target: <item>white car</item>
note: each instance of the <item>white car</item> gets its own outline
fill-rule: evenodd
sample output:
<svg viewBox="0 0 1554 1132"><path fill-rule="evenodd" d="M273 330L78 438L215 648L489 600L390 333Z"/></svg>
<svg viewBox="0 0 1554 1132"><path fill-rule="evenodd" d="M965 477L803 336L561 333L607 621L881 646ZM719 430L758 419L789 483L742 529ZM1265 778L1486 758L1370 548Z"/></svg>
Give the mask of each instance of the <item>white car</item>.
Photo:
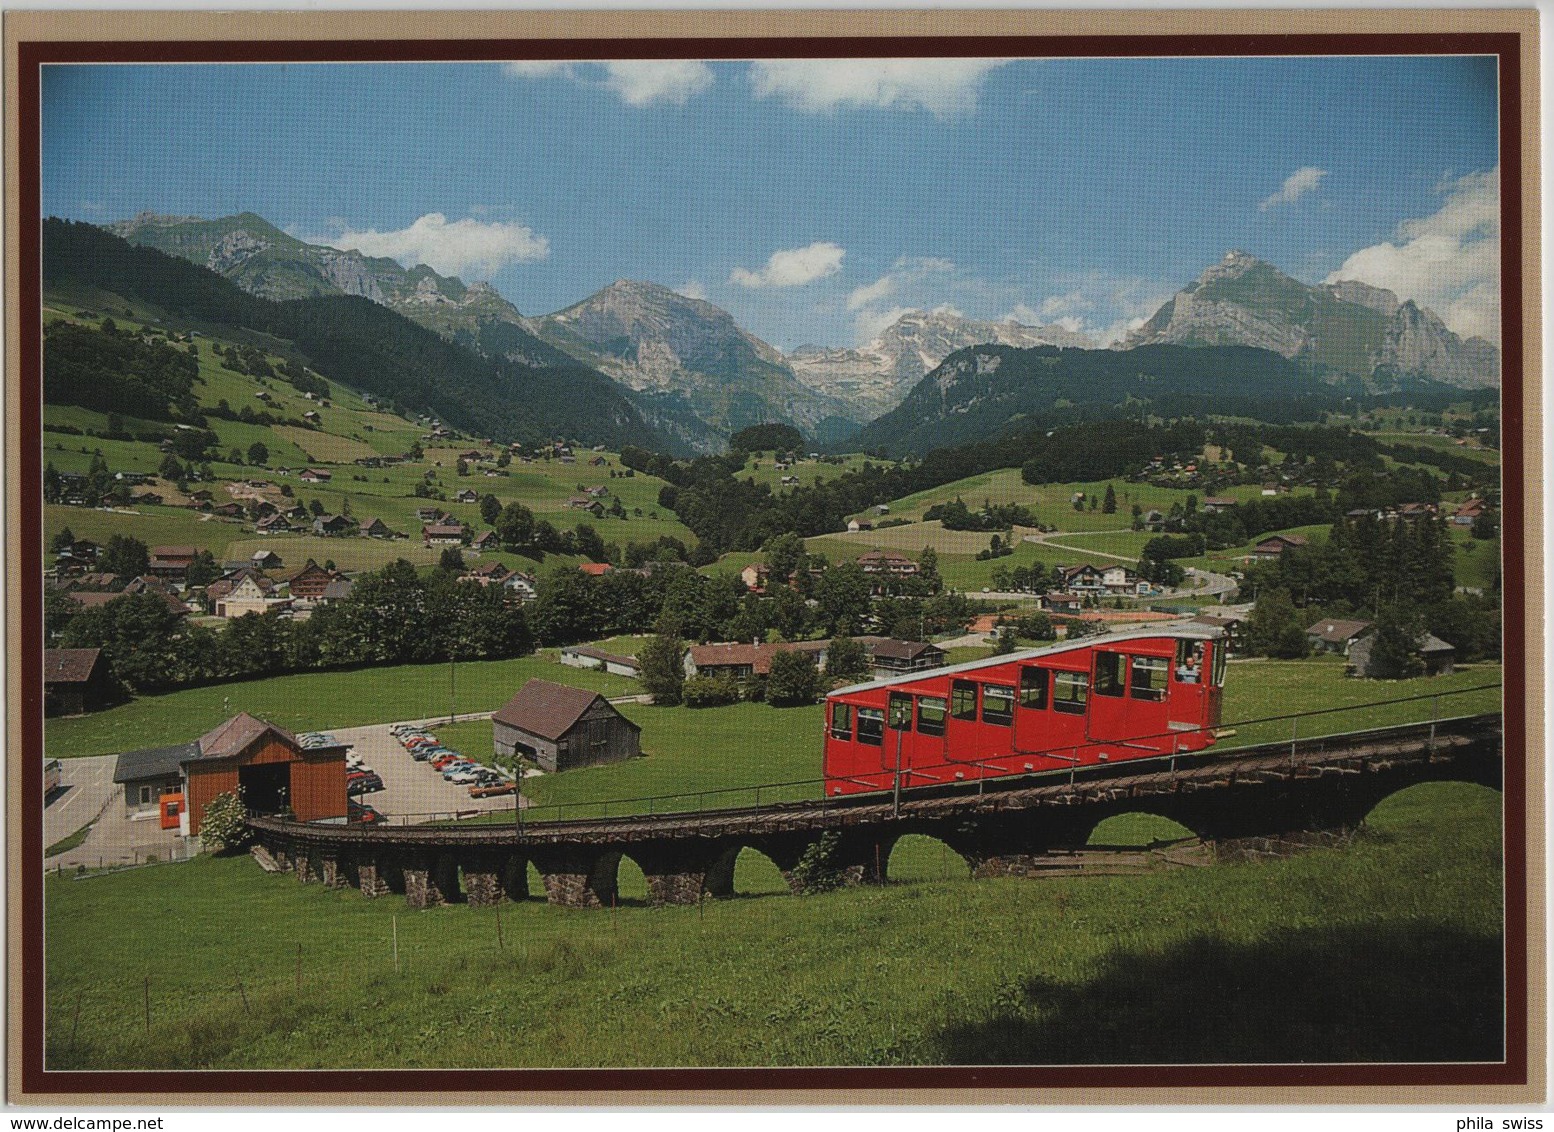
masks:
<svg viewBox="0 0 1554 1132"><path fill-rule="evenodd" d="M470 769L459 771L445 779L447 781L456 785L466 785L475 782L479 775L477 770Z"/></svg>

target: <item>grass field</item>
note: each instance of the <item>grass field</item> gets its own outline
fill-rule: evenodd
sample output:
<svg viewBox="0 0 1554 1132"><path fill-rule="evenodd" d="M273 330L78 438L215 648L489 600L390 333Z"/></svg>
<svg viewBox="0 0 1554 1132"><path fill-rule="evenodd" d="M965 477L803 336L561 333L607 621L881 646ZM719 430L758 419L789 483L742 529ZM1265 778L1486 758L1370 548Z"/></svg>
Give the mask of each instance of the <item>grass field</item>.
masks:
<svg viewBox="0 0 1554 1132"><path fill-rule="evenodd" d="M759 484L765 484L777 494L792 490L792 485L785 487L780 483L783 476L797 476L800 486L808 487L837 478L847 472L859 470L866 462L881 467L893 467L894 461L869 457L856 453L843 456L841 464L802 458L787 469L778 470L773 452L753 453L737 476L741 479L752 479Z"/></svg>
<svg viewBox="0 0 1554 1132"><path fill-rule="evenodd" d="M1498 466L1501 462L1499 450L1480 447L1474 442L1459 446L1453 437L1442 435L1435 435L1413 432L1379 432L1371 434L1379 443L1426 448L1442 451Z"/></svg>
<svg viewBox="0 0 1554 1132"><path fill-rule="evenodd" d="M50 757L66 758L177 744L194 739L237 712L246 711L296 732L447 715L450 709L450 664L430 664L299 674L233 682L139 698L115 708L85 716L48 719L45 724L45 748ZM598 691L610 696L631 694L637 690L635 681L619 676L565 666L539 655L515 659L458 663L451 672L456 712L493 711L508 700L527 679L536 677Z"/></svg>
<svg viewBox="0 0 1554 1132"><path fill-rule="evenodd" d="M902 844L887 866L907 883L807 897L753 896L688 908L646 909L629 900L614 912L568 913L533 900L496 910L457 905L425 912L264 873L243 855L46 884L46 1063L49 1069L157 1069L624 1066L1494 1061L1502 1055L1500 797L1484 788L1448 783L1415 787L1384 801L1354 844L1285 860L1123 877L972 881L939 842ZM745 851L740 890L774 891L775 869Z"/></svg>

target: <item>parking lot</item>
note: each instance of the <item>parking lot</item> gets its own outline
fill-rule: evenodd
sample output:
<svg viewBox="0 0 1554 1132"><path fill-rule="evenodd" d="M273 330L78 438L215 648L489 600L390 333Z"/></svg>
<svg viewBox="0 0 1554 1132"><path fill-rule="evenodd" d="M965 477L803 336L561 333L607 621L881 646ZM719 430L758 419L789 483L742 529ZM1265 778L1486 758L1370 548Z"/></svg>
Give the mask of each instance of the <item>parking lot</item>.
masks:
<svg viewBox="0 0 1554 1132"><path fill-rule="evenodd" d="M352 745L356 755L382 779L385 789L356 797L359 801L376 809L395 824L442 820L455 816L513 809L514 795L472 799L466 786L449 783L429 764L415 761L391 732L389 723L364 727L335 729L332 733L340 742Z"/></svg>

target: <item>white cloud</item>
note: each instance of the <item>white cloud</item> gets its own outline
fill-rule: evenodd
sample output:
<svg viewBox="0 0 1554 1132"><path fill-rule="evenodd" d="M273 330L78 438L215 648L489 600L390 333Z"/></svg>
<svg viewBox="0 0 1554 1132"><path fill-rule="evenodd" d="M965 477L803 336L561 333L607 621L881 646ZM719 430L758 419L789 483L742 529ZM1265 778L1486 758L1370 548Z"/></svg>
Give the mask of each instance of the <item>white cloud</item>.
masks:
<svg viewBox="0 0 1554 1132"><path fill-rule="evenodd" d="M514 61L503 64L503 72L512 78L535 78L570 77L573 73L573 64L566 62L542 61Z"/></svg>
<svg viewBox="0 0 1554 1132"><path fill-rule="evenodd" d="M705 286L697 280L688 280L676 289L677 293L687 298L706 301L707 293Z"/></svg>
<svg viewBox="0 0 1554 1132"><path fill-rule="evenodd" d="M904 315L913 312L919 308L903 306L897 306L886 309L867 309L859 312L855 318L855 327L856 341L861 345L870 343L892 324Z"/></svg>
<svg viewBox="0 0 1554 1132"><path fill-rule="evenodd" d="M811 60L758 60L750 65L750 80L757 97L778 97L797 110L814 113L830 112L842 108L868 107L901 110L925 110L939 118L974 111L984 75L1007 62L999 59L953 59Z"/></svg>
<svg viewBox="0 0 1554 1132"><path fill-rule="evenodd" d="M1498 344L1500 340L1499 168L1486 172L1469 174L1441 186L1446 199L1438 211L1426 217L1406 219L1398 226L1396 242L1383 242L1354 252L1325 281L1356 280L1382 287L1435 311L1452 330L1463 336L1478 335Z"/></svg>
<svg viewBox="0 0 1554 1132"><path fill-rule="evenodd" d="M714 80L713 71L704 63L692 60L639 60L604 63L608 76L605 85L620 96L628 105L641 107L662 103L684 105L690 97L710 87Z"/></svg>
<svg viewBox="0 0 1554 1132"><path fill-rule="evenodd" d="M374 229L355 231L347 228L340 236L316 241L367 255L393 258L408 267L423 263L442 274L488 278L510 263L539 261L549 257L549 241L523 224L498 222L486 223L469 218L450 222L442 213L427 213L402 230L380 232Z"/></svg>
<svg viewBox="0 0 1554 1132"><path fill-rule="evenodd" d="M630 106L643 107L659 104L681 105L713 84L715 75L705 63L694 60L625 60L599 63L581 63L538 61L510 62L503 65L504 74L515 79L565 78L584 85L600 86L613 92Z"/></svg>
<svg viewBox="0 0 1554 1132"><path fill-rule="evenodd" d="M828 241L818 241L805 247L774 252L763 268L754 272L741 267L731 273L729 281L748 288L782 287L803 285L839 272L846 249Z"/></svg>
<svg viewBox="0 0 1554 1132"><path fill-rule="evenodd" d="M852 312L867 306L878 300L888 297L896 291L897 285L895 278L888 274L873 283L860 286L850 293L846 300L846 308Z"/></svg>
<svg viewBox="0 0 1554 1132"><path fill-rule="evenodd" d="M1278 191L1261 201L1258 207L1260 211L1266 211L1277 206L1291 203L1317 188L1321 181L1327 174L1325 170L1310 165L1298 169L1289 176Z"/></svg>

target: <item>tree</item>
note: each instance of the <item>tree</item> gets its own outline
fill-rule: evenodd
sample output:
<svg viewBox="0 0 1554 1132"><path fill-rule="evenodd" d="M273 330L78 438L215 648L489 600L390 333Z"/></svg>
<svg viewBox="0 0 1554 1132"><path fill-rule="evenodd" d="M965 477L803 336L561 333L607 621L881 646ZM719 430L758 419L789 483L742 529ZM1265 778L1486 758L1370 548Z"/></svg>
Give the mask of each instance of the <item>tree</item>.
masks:
<svg viewBox="0 0 1554 1132"><path fill-rule="evenodd" d="M479 512L483 521L489 525L494 526L503 509L500 502L492 493L487 493L479 499Z"/></svg>
<svg viewBox="0 0 1554 1132"><path fill-rule="evenodd" d="M256 441L249 446L247 453L248 463L254 466L263 466L268 463L269 453L267 446L262 441Z"/></svg>
<svg viewBox="0 0 1554 1132"><path fill-rule="evenodd" d="M925 546L919 556L918 563L919 567L917 578L924 591L929 594L938 594L944 586L939 572L937 551L931 546Z"/></svg>
<svg viewBox="0 0 1554 1132"><path fill-rule="evenodd" d="M1017 644L1014 627L1005 623L1000 629L994 643L993 650L994 655L1005 655L1015 651Z"/></svg>
<svg viewBox="0 0 1554 1132"><path fill-rule="evenodd" d="M685 648L682 640L673 634L658 633L652 636L638 652L639 683L652 696L654 705L674 705L680 703L685 678L683 660Z"/></svg>
<svg viewBox="0 0 1554 1132"><path fill-rule="evenodd" d="M1108 484L1106 490L1103 504L1101 509L1104 514L1112 514L1116 512L1117 508L1117 500L1115 490L1112 484Z"/></svg>
<svg viewBox="0 0 1554 1132"><path fill-rule="evenodd" d="M465 564L460 548L451 546L443 549L439 559L438 569L444 571L457 574L463 572Z"/></svg>
<svg viewBox="0 0 1554 1132"><path fill-rule="evenodd" d="M1421 675L1426 669L1417 649L1424 634L1423 619L1417 610L1396 604L1382 606L1376 617L1374 635L1366 668L1360 675L1377 679L1406 679Z"/></svg>
<svg viewBox="0 0 1554 1132"><path fill-rule="evenodd" d="M792 706L813 703L819 691L819 673L812 657L806 653L792 650L783 650L772 657L767 686L767 700L774 706Z"/></svg>
<svg viewBox="0 0 1554 1132"><path fill-rule="evenodd" d="M821 577L816 589L816 598L822 619L828 632L834 635L853 635L860 631L869 611L870 593L868 578L856 563L849 562L827 570Z"/></svg>
<svg viewBox="0 0 1554 1132"><path fill-rule="evenodd" d="M867 652L862 644L850 637L841 636L832 640L827 648L826 673L828 677L840 678L863 677L867 676L869 669Z"/></svg>
<svg viewBox="0 0 1554 1132"><path fill-rule="evenodd" d="M1260 593L1248 623L1247 645L1250 652L1283 659L1293 659L1307 656L1309 645L1299 616L1286 590L1272 589Z"/></svg>
<svg viewBox="0 0 1554 1132"><path fill-rule="evenodd" d="M682 699L685 706L695 708L721 706L736 703L739 698L739 686L732 676L713 677L702 674L685 678L682 689Z"/></svg>
<svg viewBox="0 0 1554 1132"><path fill-rule="evenodd" d="M534 540L536 531L533 513L521 504L514 502L507 505L492 524L504 546L514 550L529 546Z"/></svg>
<svg viewBox="0 0 1554 1132"><path fill-rule="evenodd" d="M149 569L149 552L146 544L132 536L124 535L115 535L110 537L99 555L98 569L103 572L116 574L124 578L134 578L146 574Z"/></svg>
<svg viewBox="0 0 1554 1132"><path fill-rule="evenodd" d="M1471 538L1483 540L1493 539L1498 535L1499 527L1499 517L1498 512L1487 508L1476 515L1470 527Z"/></svg>
<svg viewBox="0 0 1554 1132"><path fill-rule="evenodd" d="M247 811L241 798L242 788L238 787L235 791L222 792L211 799L207 805L201 822L200 833L202 847L217 853L235 850L242 847L248 840Z"/></svg>
<svg viewBox="0 0 1554 1132"><path fill-rule="evenodd" d="M71 528L66 526L55 536L50 545L51 550L56 553L69 549L76 540Z"/></svg>

